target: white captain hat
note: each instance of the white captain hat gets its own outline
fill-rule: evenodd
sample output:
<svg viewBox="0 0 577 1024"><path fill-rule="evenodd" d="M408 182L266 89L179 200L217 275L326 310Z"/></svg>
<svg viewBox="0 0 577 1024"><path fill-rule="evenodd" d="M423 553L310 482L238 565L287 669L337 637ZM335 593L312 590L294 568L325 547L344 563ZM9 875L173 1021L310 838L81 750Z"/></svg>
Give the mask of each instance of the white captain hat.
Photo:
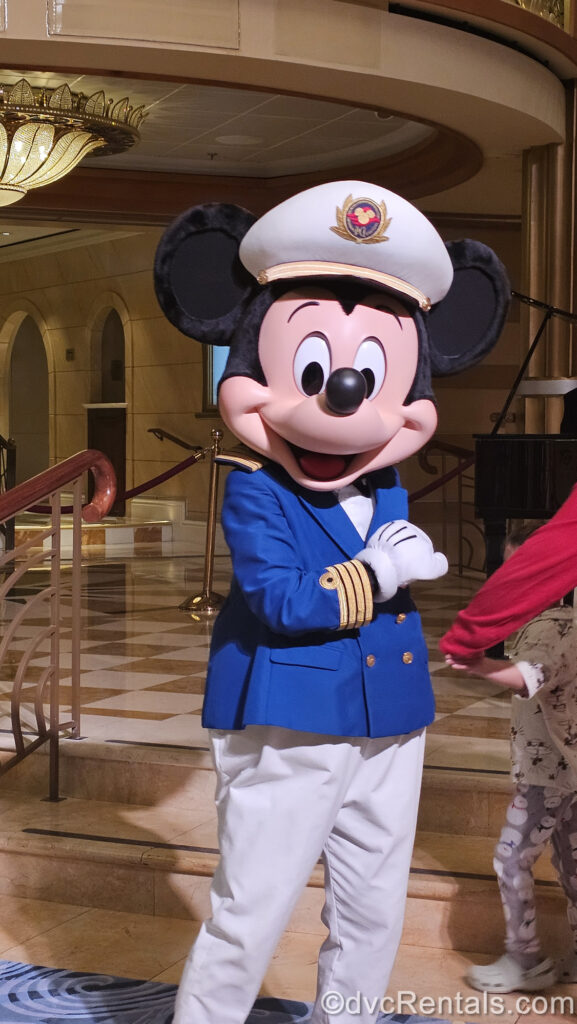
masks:
<svg viewBox="0 0 577 1024"><path fill-rule="evenodd" d="M246 268L262 285L280 279L350 276L385 287L409 297L425 310L442 299L451 287L453 267L443 240L430 222L418 209L398 195L380 186L361 181L346 180L323 184L297 194L267 212L252 225L240 244L239 257Z"/></svg>

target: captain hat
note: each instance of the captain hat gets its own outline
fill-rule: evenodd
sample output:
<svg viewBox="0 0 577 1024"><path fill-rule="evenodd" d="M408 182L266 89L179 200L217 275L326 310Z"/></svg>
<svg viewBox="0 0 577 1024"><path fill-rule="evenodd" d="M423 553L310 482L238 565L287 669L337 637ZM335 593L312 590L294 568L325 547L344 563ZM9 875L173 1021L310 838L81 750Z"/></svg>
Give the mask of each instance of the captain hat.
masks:
<svg viewBox="0 0 577 1024"><path fill-rule="evenodd" d="M408 296L424 310L441 300L449 290L453 276L453 267L443 240L428 219L414 206L395 193L377 185L354 180L325 183L301 192L278 205L259 218L246 233L240 245L239 257L246 268L262 285L280 279L343 276L359 278Z"/></svg>

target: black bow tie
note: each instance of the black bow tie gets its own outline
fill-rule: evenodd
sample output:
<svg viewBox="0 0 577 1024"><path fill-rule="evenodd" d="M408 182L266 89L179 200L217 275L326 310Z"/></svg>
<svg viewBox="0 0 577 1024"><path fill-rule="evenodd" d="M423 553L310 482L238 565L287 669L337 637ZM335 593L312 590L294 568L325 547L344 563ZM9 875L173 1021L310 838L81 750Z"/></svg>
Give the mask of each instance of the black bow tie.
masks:
<svg viewBox="0 0 577 1024"><path fill-rule="evenodd" d="M371 495L371 487L366 477L361 477L354 482L354 485L359 491L363 496L368 497Z"/></svg>

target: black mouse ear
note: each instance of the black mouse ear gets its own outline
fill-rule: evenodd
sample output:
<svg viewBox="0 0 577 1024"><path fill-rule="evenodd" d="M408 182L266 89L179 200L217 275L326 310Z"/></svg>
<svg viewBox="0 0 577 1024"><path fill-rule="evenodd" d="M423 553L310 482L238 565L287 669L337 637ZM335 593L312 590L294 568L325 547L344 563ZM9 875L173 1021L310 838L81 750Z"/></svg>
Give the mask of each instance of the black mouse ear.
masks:
<svg viewBox="0 0 577 1024"><path fill-rule="evenodd" d="M193 207L182 214L167 228L157 248L154 270L154 283L159 303L168 320L184 334L204 343L216 345L227 345L257 285L255 279L242 265L238 256L240 242L256 218L246 210L233 205L216 203Z"/></svg>
<svg viewBox="0 0 577 1024"><path fill-rule="evenodd" d="M454 277L449 293L425 316L430 342L431 368L434 376L450 375L471 367L481 360L496 343L505 322L511 295L509 280L504 266L492 250L480 242L467 239L446 244L454 269Z"/></svg>

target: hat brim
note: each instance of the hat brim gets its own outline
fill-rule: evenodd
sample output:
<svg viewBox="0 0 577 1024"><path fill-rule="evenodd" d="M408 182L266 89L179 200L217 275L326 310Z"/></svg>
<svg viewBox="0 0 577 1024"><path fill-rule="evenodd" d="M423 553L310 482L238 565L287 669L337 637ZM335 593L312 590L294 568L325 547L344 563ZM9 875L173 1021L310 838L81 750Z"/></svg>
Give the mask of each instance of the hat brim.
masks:
<svg viewBox="0 0 577 1024"><path fill-rule="evenodd" d="M264 285L277 280L286 280L303 278L326 277L352 277L375 284L401 294L411 299L424 311L428 311L431 307L431 300L414 286L399 278L377 270L356 265L321 261L300 261L279 264L260 271L257 276L258 283Z"/></svg>

